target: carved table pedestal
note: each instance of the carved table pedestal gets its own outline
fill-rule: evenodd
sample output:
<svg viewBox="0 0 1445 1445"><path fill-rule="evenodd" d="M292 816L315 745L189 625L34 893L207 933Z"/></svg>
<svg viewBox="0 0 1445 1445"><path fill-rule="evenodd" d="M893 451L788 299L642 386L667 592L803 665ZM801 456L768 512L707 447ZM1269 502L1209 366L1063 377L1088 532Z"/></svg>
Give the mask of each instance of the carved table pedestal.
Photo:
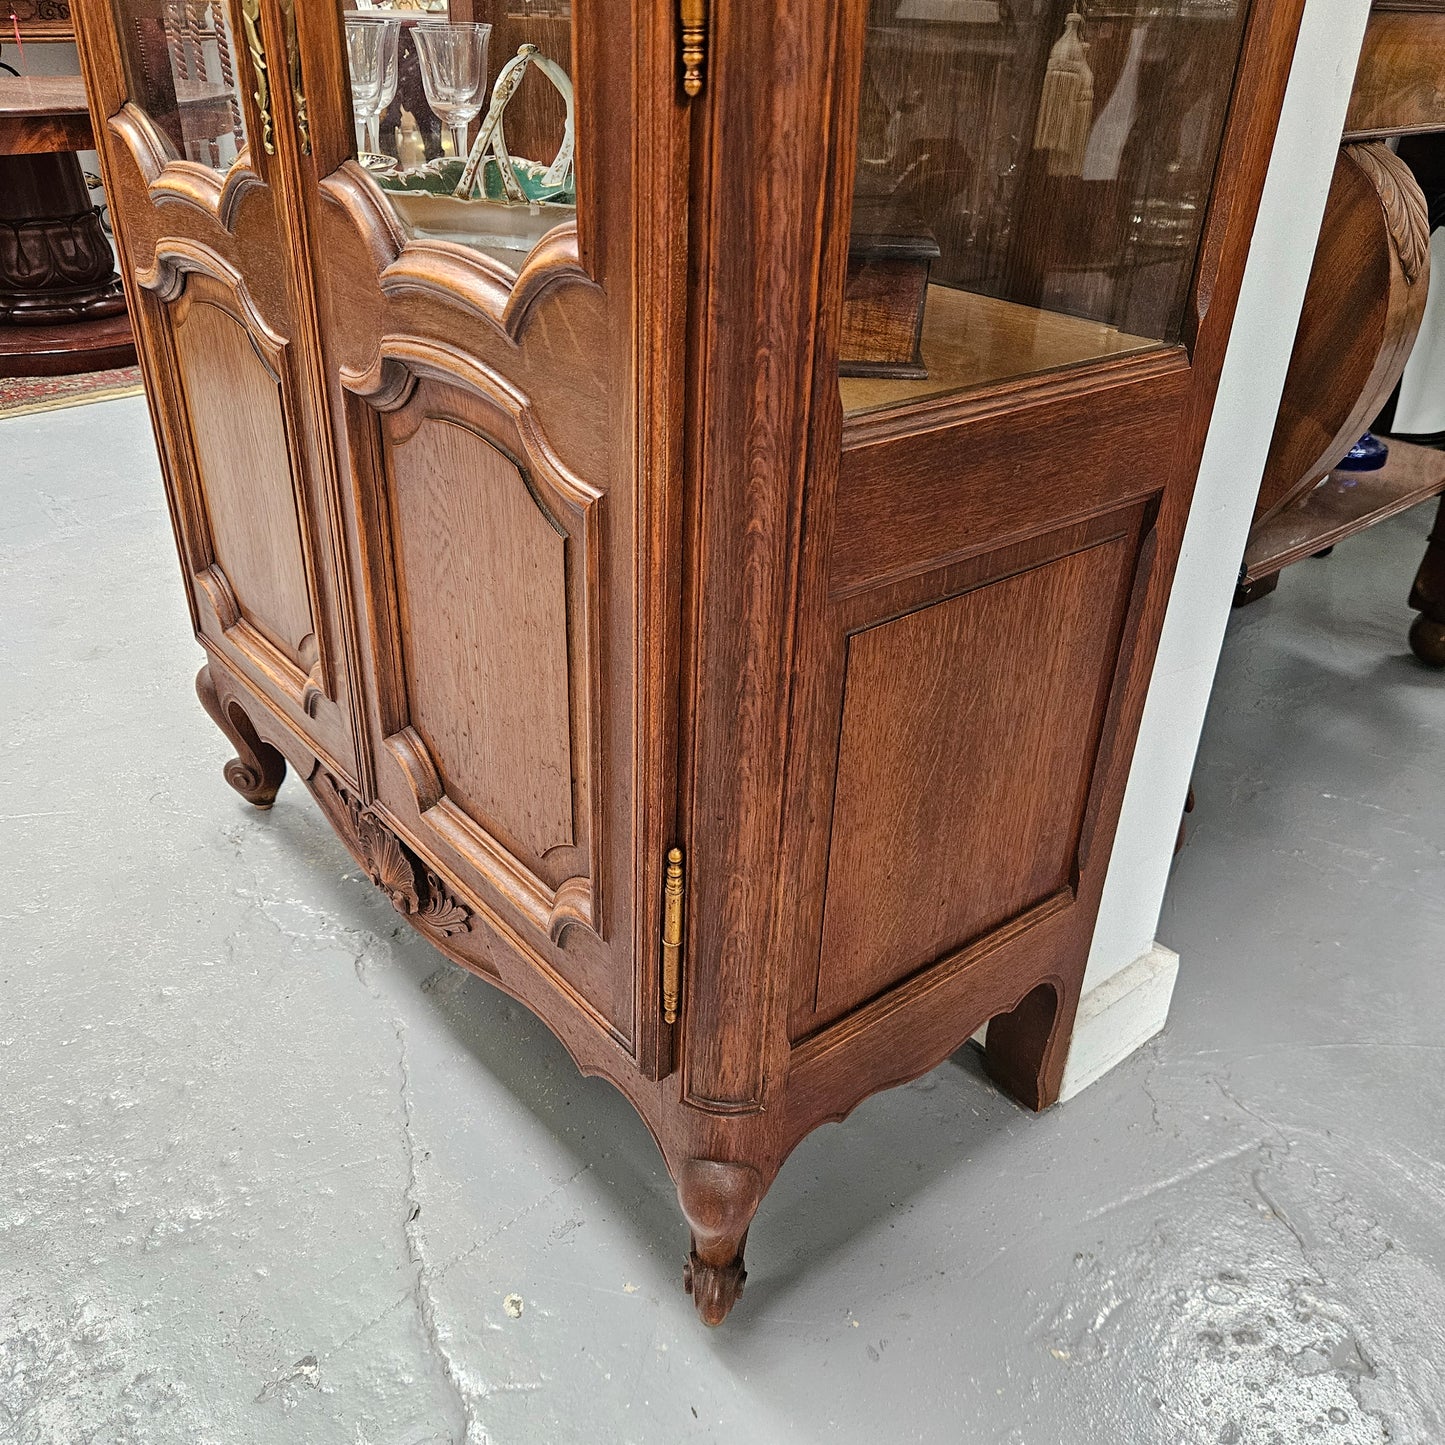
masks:
<svg viewBox="0 0 1445 1445"><path fill-rule="evenodd" d="M80 78L0 78L0 375L52 375L130 365L135 357L125 300L110 248L75 152L92 144L91 125Z"/></svg>

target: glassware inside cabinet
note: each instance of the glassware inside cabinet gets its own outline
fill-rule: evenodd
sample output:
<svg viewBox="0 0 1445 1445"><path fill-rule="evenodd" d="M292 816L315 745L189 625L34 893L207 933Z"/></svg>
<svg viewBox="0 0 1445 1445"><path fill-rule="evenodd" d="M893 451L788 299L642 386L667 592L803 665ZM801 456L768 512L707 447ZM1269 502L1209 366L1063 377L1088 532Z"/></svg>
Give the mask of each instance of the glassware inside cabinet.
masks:
<svg viewBox="0 0 1445 1445"><path fill-rule="evenodd" d="M116 0L117 19L131 101L150 117L173 159L193 161L225 174L247 142L239 76L245 72L245 58L231 30L226 0Z"/></svg>
<svg viewBox="0 0 1445 1445"><path fill-rule="evenodd" d="M386 194L403 228L414 238L452 241L483 252L517 272L542 236L576 217L570 0L453 0L445 14L379 6L344 10L359 158Z"/></svg>
<svg viewBox="0 0 1445 1445"><path fill-rule="evenodd" d="M936 397L1010 378L1174 343L1180 338L1242 41L1247 0L870 0L861 83L853 220L842 329L841 386L845 410L855 413Z"/></svg>

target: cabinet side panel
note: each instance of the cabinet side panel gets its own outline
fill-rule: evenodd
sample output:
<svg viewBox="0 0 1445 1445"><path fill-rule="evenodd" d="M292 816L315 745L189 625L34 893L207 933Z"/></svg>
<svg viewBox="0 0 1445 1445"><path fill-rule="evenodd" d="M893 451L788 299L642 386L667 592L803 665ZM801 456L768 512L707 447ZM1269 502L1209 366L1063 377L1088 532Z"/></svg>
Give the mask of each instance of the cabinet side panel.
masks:
<svg viewBox="0 0 1445 1445"><path fill-rule="evenodd" d="M1137 546L1132 537L1112 540L869 628L850 639L814 1023L830 1022L918 970L991 932L1074 883L1079 835Z"/></svg>
<svg viewBox="0 0 1445 1445"><path fill-rule="evenodd" d="M430 751L451 802L534 866L553 848L572 846L574 839L572 742L569 712L568 607L565 536L529 489L516 463L482 437L452 422L429 418L408 440L389 446L409 716Z"/></svg>
<svg viewBox="0 0 1445 1445"><path fill-rule="evenodd" d="M308 588L280 383L239 320L217 306L199 302L180 311L172 307L172 331L199 472L200 489L216 559L237 600L241 615L304 673L315 660L315 622Z"/></svg>

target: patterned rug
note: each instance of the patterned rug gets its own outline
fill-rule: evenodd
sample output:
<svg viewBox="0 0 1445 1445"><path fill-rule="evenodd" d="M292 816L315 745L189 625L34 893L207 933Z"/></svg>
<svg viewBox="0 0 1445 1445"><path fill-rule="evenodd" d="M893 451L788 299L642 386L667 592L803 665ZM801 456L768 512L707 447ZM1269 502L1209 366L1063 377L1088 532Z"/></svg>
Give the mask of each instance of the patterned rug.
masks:
<svg viewBox="0 0 1445 1445"><path fill-rule="evenodd" d="M66 376L42 377L0 378L0 418L58 409L86 403L142 394L141 374L138 366Z"/></svg>

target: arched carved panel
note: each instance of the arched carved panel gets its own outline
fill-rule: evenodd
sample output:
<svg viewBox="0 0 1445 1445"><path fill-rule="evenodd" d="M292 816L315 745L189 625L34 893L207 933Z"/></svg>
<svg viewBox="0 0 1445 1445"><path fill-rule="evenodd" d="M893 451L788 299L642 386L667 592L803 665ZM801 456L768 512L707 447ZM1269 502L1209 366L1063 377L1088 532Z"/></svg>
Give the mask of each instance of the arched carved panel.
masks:
<svg viewBox="0 0 1445 1445"><path fill-rule="evenodd" d="M533 860L573 843L565 533L533 497L516 463L479 432L452 419L427 416L408 434L388 438L387 453L410 722L425 742L452 802L496 835L511 838Z"/></svg>
<svg viewBox="0 0 1445 1445"><path fill-rule="evenodd" d="M288 341L263 317L244 279L228 259L195 238L167 237L160 242L149 265L137 269L136 280L160 305L167 382L159 399L167 418L182 543L196 589L200 629L215 642L226 644L303 716L315 719L323 701L334 701L334 673L321 625L323 601L301 477L304 467L292 419L297 405L289 390Z"/></svg>
<svg viewBox="0 0 1445 1445"><path fill-rule="evenodd" d="M555 942L574 924L598 929L596 882L600 827L594 804L599 748L595 578L599 492L566 471L545 439L523 394L472 358L434 341L392 336L364 374L343 372L343 380L380 412L373 466L374 553L382 570L372 595L393 599L381 619L379 701L384 749L378 781L383 801L394 783L406 790L400 810Z"/></svg>
<svg viewBox="0 0 1445 1445"><path fill-rule="evenodd" d="M215 297L202 298L189 286L169 309L173 350L188 411L206 415L207 425L192 428L191 441L196 467L197 500L204 513L214 568L219 571L240 615L304 676L316 662L316 624L297 509L278 356L266 354L252 331Z"/></svg>

